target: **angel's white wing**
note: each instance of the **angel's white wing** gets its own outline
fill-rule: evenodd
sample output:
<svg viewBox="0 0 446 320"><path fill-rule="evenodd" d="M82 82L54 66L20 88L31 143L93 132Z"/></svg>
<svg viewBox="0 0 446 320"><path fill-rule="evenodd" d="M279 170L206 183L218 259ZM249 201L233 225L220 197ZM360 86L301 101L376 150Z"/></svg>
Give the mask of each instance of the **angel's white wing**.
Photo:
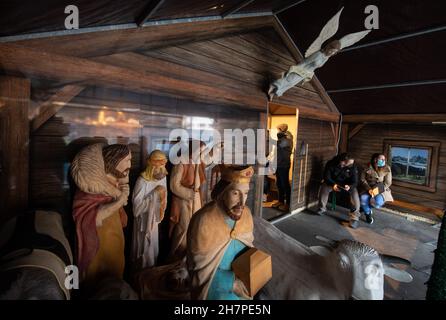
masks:
<svg viewBox="0 0 446 320"><path fill-rule="evenodd" d="M341 44L341 49L348 47L356 43L362 39L369 33L371 32L371 30L367 30L365 31L349 34L345 36L341 39L339 40Z"/></svg>
<svg viewBox="0 0 446 320"><path fill-rule="evenodd" d="M305 57L307 57L321 49L323 43L330 38L335 35L338 30L340 16L344 8L341 8L341 9L336 15L331 18L323 28L320 33L318 37L311 45L307 50L305 54Z"/></svg>

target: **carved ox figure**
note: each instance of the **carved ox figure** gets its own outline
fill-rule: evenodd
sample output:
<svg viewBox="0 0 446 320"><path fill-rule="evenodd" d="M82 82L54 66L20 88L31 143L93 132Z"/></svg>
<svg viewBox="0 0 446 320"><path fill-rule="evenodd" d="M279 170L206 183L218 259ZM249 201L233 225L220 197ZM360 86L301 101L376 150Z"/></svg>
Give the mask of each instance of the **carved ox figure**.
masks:
<svg viewBox="0 0 446 320"><path fill-rule="evenodd" d="M319 247L308 247L285 234L268 222L258 217L254 217L254 233L255 239L254 246L272 255L273 277L258 294L258 299L281 299L314 300L323 299L336 300L340 299L379 300L383 299L384 293L384 274L396 280L403 282L409 282L413 279L407 272L391 267L388 263L411 263L401 258L379 255L376 250L360 242L345 240L330 243L331 248Z"/></svg>

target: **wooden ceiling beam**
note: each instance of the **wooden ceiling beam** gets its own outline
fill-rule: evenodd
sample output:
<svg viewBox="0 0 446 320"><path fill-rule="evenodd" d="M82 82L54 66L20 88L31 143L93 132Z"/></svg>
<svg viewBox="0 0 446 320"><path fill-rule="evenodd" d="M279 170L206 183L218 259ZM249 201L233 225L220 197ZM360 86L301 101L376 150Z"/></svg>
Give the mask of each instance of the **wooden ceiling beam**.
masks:
<svg viewBox="0 0 446 320"><path fill-rule="evenodd" d="M273 12L274 16L275 15L279 14L289 9L302 3L306 1L307 0L299 0L295 1L291 1L290 3L288 3L282 7L274 9Z"/></svg>
<svg viewBox="0 0 446 320"><path fill-rule="evenodd" d="M151 50L151 49L178 45L193 42L208 40L230 35L248 33L260 29L271 26L273 21L273 16L262 16L260 17L253 17L232 19L203 21L175 23L164 25L152 25L141 28L135 28L77 34L65 35L54 37L31 39L16 41L11 43L35 48L42 51L56 53L69 56L86 57L102 56L122 52Z"/></svg>
<svg viewBox="0 0 446 320"><path fill-rule="evenodd" d="M375 114L353 115L343 115L343 122L348 123L439 123L446 123L446 113L444 114Z"/></svg>
<svg viewBox="0 0 446 320"><path fill-rule="evenodd" d="M279 104L271 102L269 104L269 108L273 108L275 110L282 107L298 109L300 118L319 120L337 123L339 120L340 114L326 110L324 110L308 107L296 105L295 106Z"/></svg>
<svg viewBox="0 0 446 320"><path fill-rule="evenodd" d="M245 1L241 1L234 6L222 13L221 15L224 19L236 13L256 0L243 0Z"/></svg>
<svg viewBox="0 0 446 320"><path fill-rule="evenodd" d="M96 85L114 88L125 88L131 91L143 93L159 94L208 103L217 103L235 105L265 110L267 101L266 96L260 95L255 96L216 87L211 84L200 84L189 81L168 77L163 74L156 74L133 70L97 62L86 59L55 54L12 44L0 44L0 64L4 71L15 74L19 73L30 78L45 79L75 83L82 83L82 85Z"/></svg>

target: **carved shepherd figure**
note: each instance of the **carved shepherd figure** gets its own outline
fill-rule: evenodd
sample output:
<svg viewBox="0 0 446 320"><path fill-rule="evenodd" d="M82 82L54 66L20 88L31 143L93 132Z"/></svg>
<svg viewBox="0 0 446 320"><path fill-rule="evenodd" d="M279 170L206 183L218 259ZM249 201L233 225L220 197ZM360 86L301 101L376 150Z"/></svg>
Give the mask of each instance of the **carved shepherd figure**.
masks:
<svg viewBox="0 0 446 320"><path fill-rule="evenodd" d="M368 30L355 33L349 34L338 40L334 40L330 42L322 49L322 44L335 35L338 30L340 16L343 10L343 7L334 17L329 20L322 30L318 37L307 50L305 54L305 59L297 65L290 67L287 73L283 75L280 79L275 80L270 86L268 93L271 102L274 96L274 95L281 96L288 90L297 85L310 81L313 77L316 69L321 67L333 56L343 49L356 43L365 37L371 30Z"/></svg>
<svg viewBox="0 0 446 320"><path fill-rule="evenodd" d="M71 174L78 188L75 194L73 202L73 215L76 226L77 244L77 263L82 280L87 282L100 280L100 278L109 277L122 278L125 264L124 251L124 239L123 228L127 223L127 216L123 208L127 203L129 193L128 176L131 165L131 152L127 145L118 144L106 146L99 144L94 144L86 147L77 154L72 163Z"/></svg>
<svg viewBox="0 0 446 320"><path fill-rule="evenodd" d="M166 207L167 190L166 187L166 179L167 171L165 167L167 162L167 158L163 152L159 150L153 150L147 161L147 166L144 172L142 172L137 181L133 191L133 212L134 216L132 250L132 258L135 269L142 269L155 266L159 251L159 240L158 225L163 219Z"/></svg>

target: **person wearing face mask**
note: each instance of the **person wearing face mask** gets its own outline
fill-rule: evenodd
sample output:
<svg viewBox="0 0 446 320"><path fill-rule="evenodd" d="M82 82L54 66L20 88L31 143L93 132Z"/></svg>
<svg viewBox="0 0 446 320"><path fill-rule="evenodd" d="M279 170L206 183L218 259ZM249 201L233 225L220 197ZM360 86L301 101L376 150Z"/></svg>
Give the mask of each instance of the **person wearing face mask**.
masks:
<svg viewBox="0 0 446 320"><path fill-rule="evenodd" d="M372 214L372 208L380 208L388 201L393 201L393 199L390 187L392 183L392 175L391 168L386 163L386 157L382 154L376 153L372 155L371 160L366 169L361 172L360 191L361 209L365 212L366 220L371 225L374 221Z"/></svg>
<svg viewBox="0 0 446 320"><path fill-rule="evenodd" d="M222 165L222 175L220 180L212 191L212 201L207 204L192 217L187 234L187 264L191 281L191 296L193 300L230 300L249 299L247 289L241 280L236 277L232 269L232 262L249 247L253 247L253 221L250 209L245 205L249 191L249 182L254 173L253 167L246 167Z"/></svg>
<svg viewBox="0 0 446 320"><path fill-rule="evenodd" d="M163 152L159 150L153 150L147 161L147 167L141 174L137 180L133 193L133 213L134 217L132 249L132 260L134 269L137 270L155 266L159 252L158 233L158 225L163 220L166 207L166 200L167 196L166 185L166 179L167 171L165 167L167 162L167 158Z"/></svg>
<svg viewBox="0 0 446 320"><path fill-rule="evenodd" d="M318 215L322 215L327 211L326 207L330 192L340 192L347 193L353 206L353 208L350 213L350 226L353 228L358 228L360 213L360 202L357 187L359 181L358 176L358 170L354 160L346 153L342 153L331 160L326 164L324 172L324 179L320 189L319 208L317 212Z"/></svg>

